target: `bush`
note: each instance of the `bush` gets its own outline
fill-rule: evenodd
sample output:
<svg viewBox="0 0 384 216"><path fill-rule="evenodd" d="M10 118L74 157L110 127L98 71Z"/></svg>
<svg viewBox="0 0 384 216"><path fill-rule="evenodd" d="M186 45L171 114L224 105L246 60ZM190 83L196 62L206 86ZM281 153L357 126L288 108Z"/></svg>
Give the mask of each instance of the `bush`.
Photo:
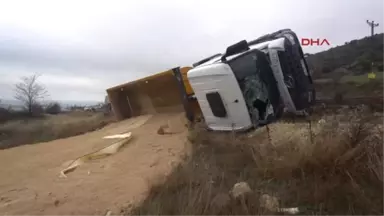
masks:
<svg viewBox="0 0 384 216"><path fill-rule="evenodd" d="M6 121L10 119L11 119L11 112L7 109L0 107L0 122Z"/></svg>
<svg viewBox="0 0 384 216"><path fill-rule="evenodd" d="M362 68L360 69L364 72L369 72L371 69L371 63L370 61L366 59L361 59L363 60L359 60L358 65Z"/></svg>
<svg viewBox="0 0 384 216"><path fill-rule="evenodd" d="M42 114L41 110L34 114L35 113L30 114L27 110L17 111L10 109L12 108L5 109L7 108L1 108L0 106L0 123L4 123L8 121L17 120L23 120L21 119L27 120L31 118L38 117L42 117Z"/></svg>
<svg viewBox="0 0 384 216"><path fill-rule="evenodd" d="M355 74L361 72L367 72L371 70L371 64L373 63L378 65L382 64L383 54L383 40L384 34L379 34L374 36L358 40L354 40L342 46L339 46L335 48L308 56L308 62L310 62L313 68L320 68L324 67L323 71L319 70L315 70L315 73L322 72L322 76L326 76L331 72L336 69L342 67L347 67Z"/></svg>
<svg viewBox="0 0 384 216"><path fill-rule="evenodd" d="M336 92L334 97L334 101L338 104L341 104L343 100L343 93L339 92Z"/></svg>
<svg viewBox="0 0 384 216"><path fill-rule="evenodd" d="M381 64L382 65L378 65L377 68L379 72L382 72L383 70L383 65Z"/></svg>
<svg viewBox="0 0 384 216"><path fill-rule="evenodd" d="M30 114L34 117L38 117L43 115L44 113L44 109L41 104L35 103L36 104L32 104L31 114L30 112Z"/></svg>
<svg viewBox="0 0 384 216"><path fill-rule="evenodd" d="M50 104L46 107L45 112L49 114L53 114L55 115L60 113L61 111L61 107L59 103L55 102Z"/></svg>
<svg viewBox="0 0 384 216"><path fill-rule="evenodd" d="M324 67L322 70L322 73L330 73L331 71L332 70L328 67Z"/></svg>

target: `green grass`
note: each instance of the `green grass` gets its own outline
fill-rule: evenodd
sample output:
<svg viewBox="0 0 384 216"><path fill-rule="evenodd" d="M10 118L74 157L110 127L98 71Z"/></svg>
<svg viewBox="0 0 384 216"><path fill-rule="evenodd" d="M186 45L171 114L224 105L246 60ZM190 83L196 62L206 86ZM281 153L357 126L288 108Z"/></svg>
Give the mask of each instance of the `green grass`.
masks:
<svg viewBox="0 0 384 216"><path fill-rule="evenodd" d="M362 84L367 83L371 80L368 79L368 74L364 74L362 75L351 75L343 76L341 79L341 83L351 83ZM376 72L376 77L375 81L383 81L383 72Z"/></svg>

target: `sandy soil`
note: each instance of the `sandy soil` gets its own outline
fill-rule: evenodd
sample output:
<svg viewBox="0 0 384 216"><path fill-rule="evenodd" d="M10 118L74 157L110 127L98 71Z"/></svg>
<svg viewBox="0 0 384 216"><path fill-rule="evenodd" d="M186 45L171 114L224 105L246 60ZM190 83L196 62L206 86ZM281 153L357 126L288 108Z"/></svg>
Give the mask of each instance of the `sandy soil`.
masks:
<svg viewBox="0 0 384 216"><path fill-rule="evenodd" d="M122 208L136 204L145 198L150 185L166 176L179 161L187 151L186 138L186 131L183 126L181 114L165 114L153 116L145 123L145 117L139 117L112 124L100 130L79 136L31 145L22 146L0 151L0 214L69 214L86 215L105 214L110 210L114 214L119 214ZM69 161L85 154L109 145L115 141L102 139L103 136L126 132L132 131L133 139L119 153L99 160L92 161L79 167L73 172L68 174L68 178L60 178L59 173ZM178 133L170 135L157 135L157 128L169 120L179 129Z"/></svg>

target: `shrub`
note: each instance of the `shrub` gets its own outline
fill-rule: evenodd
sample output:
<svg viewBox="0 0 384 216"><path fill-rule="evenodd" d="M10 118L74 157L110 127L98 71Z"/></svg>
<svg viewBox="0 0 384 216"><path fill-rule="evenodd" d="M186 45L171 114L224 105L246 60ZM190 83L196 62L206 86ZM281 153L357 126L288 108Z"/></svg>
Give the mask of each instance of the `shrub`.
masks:
<svg viewBox="0 0 384 216"><path fill-rule="evenodd" d="M369 72L371 68L371 63L370 61L366 59L363 59L359 61L359 66L360 66L362 71L365 72Z"/></svg>
<svg viewBox="0 0 384 216"><path fill-rule="evenodd" d="M44 113L44 109L41 104L35 103L36 104L32 104L31 107L31 113L32 117L39 117L43 115Z"/></svg>
<svg viewBox="0 0 384 216"><path fill-rule="evenodd" d="M379 72L382 72L383 70L383 64L379 65L378 64L377 68Z"/></svg>
<svg viewBox="0 0 384 216"><path fill-rule="evenodd" d="M50 104L46 107L45 111L46 113L51 114L59 114L61 111L61 107L59 103L55 102Z"/></svg>
<svg viewBox="0 0 384 216"><path fill-rule="evenodd" d="M6 121L10 119L11 117L11 112L7 109L0 107L0 122Z"/></svg>
<svg viewBox="0 0 384 216"><path fill-rule="evenodd" d="M328 67L324 67L322 70L322 73L330 73L331 71L332 70Z"/></svg>
<svg viewBox="0 0 384 216"><path fill-rule="evenodd" d="M334 99L335 103L340 104L342 103L343 99L343 94L340 92L336 92L338 93L335 93Z"/></svg>

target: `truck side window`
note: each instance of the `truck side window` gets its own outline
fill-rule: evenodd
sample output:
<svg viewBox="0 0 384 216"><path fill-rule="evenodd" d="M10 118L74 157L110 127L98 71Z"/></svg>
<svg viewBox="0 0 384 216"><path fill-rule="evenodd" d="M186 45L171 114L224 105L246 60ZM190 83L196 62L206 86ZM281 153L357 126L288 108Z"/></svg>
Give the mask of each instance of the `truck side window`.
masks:
<svg viewBox="0 0 384 216"><path fill-rule="evenodd" d="M226 117L227 115L227 113L222 99L219 93L217 92L211 92L206 94L206 97L211 109L214 116L219 117Z"/></svg>

